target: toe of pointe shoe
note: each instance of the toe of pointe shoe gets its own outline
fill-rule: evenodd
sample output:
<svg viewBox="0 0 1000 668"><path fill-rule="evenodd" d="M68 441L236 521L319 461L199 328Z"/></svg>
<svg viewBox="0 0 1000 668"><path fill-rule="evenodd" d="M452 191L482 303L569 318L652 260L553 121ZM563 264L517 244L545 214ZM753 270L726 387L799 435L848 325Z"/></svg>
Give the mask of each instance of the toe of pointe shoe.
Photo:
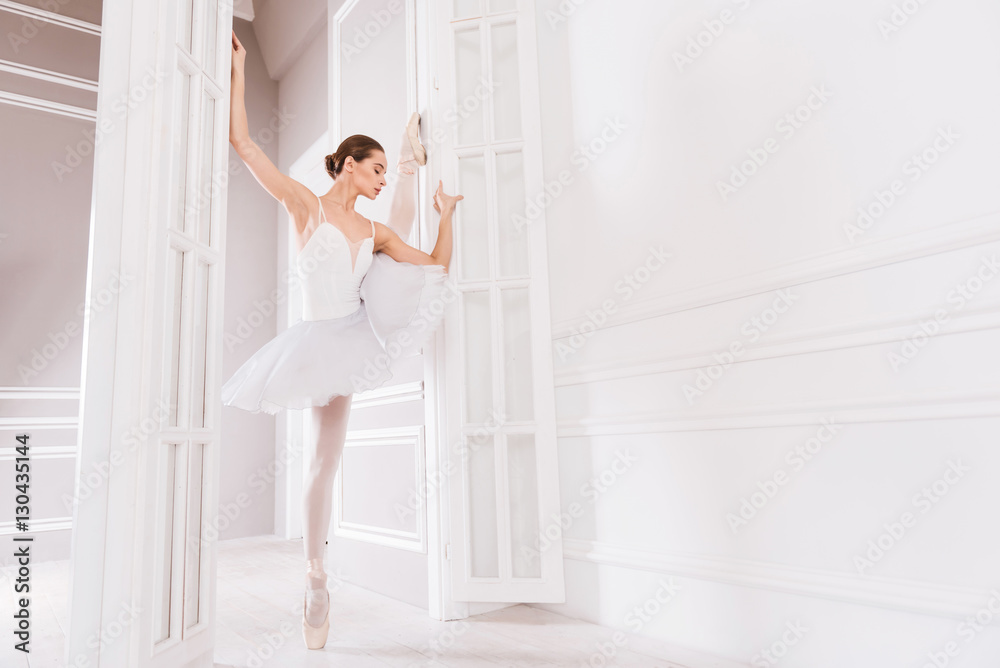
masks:
<svg viewBox="0 0 1000 668"><path fill-rule="evenodd" d="M319 627L313 627L308 623L305 612L305 600L304 602L302 621L302 631L305 644L308 649L320 649L325 646L327 640L329 628L329 608L323 622Z"/></svg>
<svg viewBox="0 0 1000 668"><path fill-rule="evenodd" d="M420 120L420 116L418 111L414 111L411 115L407 122L406 126L407 132L415 136L418 134L419 130Z"/></svg>
<svg viewBox="0 0 1000 668"><path fill-rule="evenodd" d="M327 640L329 628L329 612L320 627L313 627L309 625L304 616L302 624L303 636L307 649L320 649L324 647Z"/></svg>
<svg viewBox="0 0 1000 668"><path fill-rule="evenodd" d="M420 117L418 112L413 112L406 126L406 133L415 159L418 165L422 165L426 164L426 151L419 139L419 125Z"/></svg>

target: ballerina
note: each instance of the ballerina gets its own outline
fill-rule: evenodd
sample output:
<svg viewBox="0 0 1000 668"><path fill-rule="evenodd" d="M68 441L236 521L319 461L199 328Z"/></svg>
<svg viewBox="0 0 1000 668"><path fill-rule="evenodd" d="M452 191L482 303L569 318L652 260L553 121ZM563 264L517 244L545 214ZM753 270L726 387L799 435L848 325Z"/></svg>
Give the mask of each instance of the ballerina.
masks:
<svg viewBox="0 0 1000 668"><path fill-rule="evenodd" d="M342 454L353 393L379 387L392 377L391 359L417 350L437 328L443 310L428 307L444 299L445 283L452 253L452 214L463 195L446 195L440 180L433 200L440 217L436 248L429 254L406 244L399 235L408 237L415 214L416 169L426 163L426 151L419 141L419 115L414 111L404 130L396 168L398 175L387 225L368 220L354 210L359 195L374 200L386 184L387 157L380 143L362 134L344 139L334 153L326 156L326 168L334 183L321 197L290 177L281 173L249 137L244 98L244 67L246 51L233 31L230 141L259 183L285 207L295 230L298 254L295 262L302 288L303 318L257 350L222 387L222 403L252 412L274 413L283 409L310 409L311 433L304 452L307 466L303 497L303 531L307 581L303 605L302 634L308 649L322 649L328 636L330 600L323 558L332 509L332 487Z"/></svg>

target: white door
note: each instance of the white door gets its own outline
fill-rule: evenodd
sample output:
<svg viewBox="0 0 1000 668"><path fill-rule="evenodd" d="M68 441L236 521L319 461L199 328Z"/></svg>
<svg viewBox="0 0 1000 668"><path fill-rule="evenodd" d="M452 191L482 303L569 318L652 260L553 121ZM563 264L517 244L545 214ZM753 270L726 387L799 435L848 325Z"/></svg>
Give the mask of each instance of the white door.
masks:
<svg viewBox="0 0 1000 668"><path fill-rule="evenodd" d="M71 619L67 643L66 666L212 666L215 605L215 518L217 506L223 298L228 138L231 4L212 0L166 0L148 3L109 0L104 4L97 130L105 135L97 142L87 297L115 273L133 275L133 288L119 295L119 308L85 316L78 486L93 469L106 471L106 481L74 508Z"/></svg>
<svg viewBox="0 0 1000 668"><path fill-rule="evenodd" d="M563 602L564 588L544 212L528 217L526 199L543 190L534 3L527 0L457 0L430 4L437 45L436 136L441 137L440 160L443 180L464 196L455 220L456 260L450 273L457 278L460 299L449 308L443 364L446 416L441 463L448 482L448 551L452 601L515 602Z"/></svg>
<svg viewBox="0 0 1000 668"><path fill-rule="evenodd" d="M426 398L425 353L393 361L393 378L383 387L354 395L345 446L333 493L333 515L328 538L328 562L354 583L421 607L428 607L428 560L427 507L421 499L425 483L425 453L429 408ZM389 161L386 190L374 201L359 197L356 208L365 217L389 225L390 202L397 187L395 169L403 128L411 112L419 108L416 79L415 7L413 1L381 0L342 3L335 0L329 4L329 131L289 170L316 193L323 193L333 184L322 161L347 136L364 133L382 143ZM289 440L310 438L308 414L301 412L298 420L289 419ZM409 244L429 250L423 241L425 231L418 222L403 237ZM289 322L299 318L299 295L295 292L289 304ZM428 181L424 168L417 179L422 193ZM417 210L427 207L426 197L417 196Z"/></svg>

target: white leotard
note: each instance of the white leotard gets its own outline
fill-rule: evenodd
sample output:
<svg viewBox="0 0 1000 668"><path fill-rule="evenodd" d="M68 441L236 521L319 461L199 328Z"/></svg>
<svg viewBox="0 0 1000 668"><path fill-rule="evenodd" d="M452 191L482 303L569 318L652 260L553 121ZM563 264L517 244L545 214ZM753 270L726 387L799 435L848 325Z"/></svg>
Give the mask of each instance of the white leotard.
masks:
<svg viewBox="0 0 1000 668"><path fill-rule="evenodd" d="M372 221L372 236L353 243L335 226L327 220L320 201L320 223L296 258L296 269L301 280L303 304L303 320L319 320L342 317L353 313L360 305L360 283L372 263L375 229Z"/></svg>

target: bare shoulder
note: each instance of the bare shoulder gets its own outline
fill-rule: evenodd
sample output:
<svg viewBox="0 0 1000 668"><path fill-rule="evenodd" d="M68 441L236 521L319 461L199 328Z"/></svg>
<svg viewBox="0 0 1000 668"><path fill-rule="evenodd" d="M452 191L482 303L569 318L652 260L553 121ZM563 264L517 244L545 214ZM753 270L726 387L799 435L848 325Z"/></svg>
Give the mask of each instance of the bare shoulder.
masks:
<svg viewBox="0 0 1000 668"><path fill-rule="evenodd" d="M373 221L374 229L373 248L373 252L384 251L395 247L401 240L394 230L382 223L377 221Z"/></svg>

